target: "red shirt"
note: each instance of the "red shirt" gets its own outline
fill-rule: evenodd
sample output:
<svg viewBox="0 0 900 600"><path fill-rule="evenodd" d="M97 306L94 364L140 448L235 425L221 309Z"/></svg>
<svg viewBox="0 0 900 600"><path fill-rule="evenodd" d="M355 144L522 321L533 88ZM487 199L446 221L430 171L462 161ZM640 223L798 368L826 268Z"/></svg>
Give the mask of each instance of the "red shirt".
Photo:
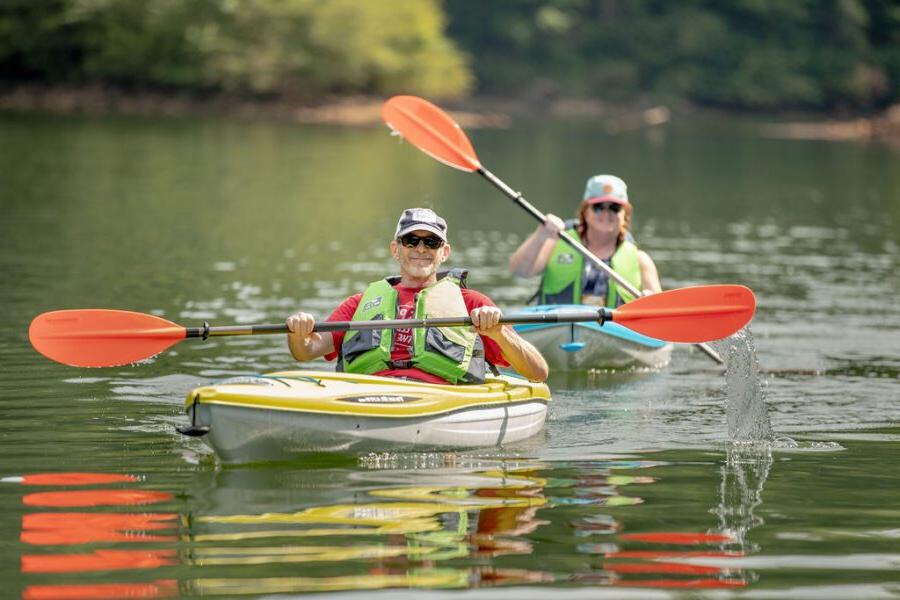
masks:
<svg viewBox="0 0 900 600"><path fill-rule="evenodd" d="M423 288L414 288L404 287L398 284L393 287L398 291L397 312L397 319L409 319L414 317L415 309L415 295ZM394 333L391 360L409 360L411 356L412 337L412 329L397 329ZM443 378L416 368L393 369L377 372L376 375L395 377L406 377L432 383L448 383ZM344 300L327 319L327 321L351 321L363 294L356 294ZM485 352L485 358L488 363L500 366L509 366L508 362L503 356L498 344L492 339L482 336ZM461 291L467 312L482 306L495 306L493 302L485 295L473 290L462 288ZM339 349L343 343L344 332L332 332L334 348ZM325 360L335 360L338 355L337 351L325 355Z"/></svg>

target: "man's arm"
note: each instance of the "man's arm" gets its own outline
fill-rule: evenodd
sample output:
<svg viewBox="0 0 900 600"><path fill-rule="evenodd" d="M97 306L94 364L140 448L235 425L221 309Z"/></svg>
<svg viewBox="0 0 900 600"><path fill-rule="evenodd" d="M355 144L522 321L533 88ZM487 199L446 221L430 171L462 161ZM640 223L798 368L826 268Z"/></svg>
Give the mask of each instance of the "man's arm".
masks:
<svg viewBox="0 0 900 600"><path fill-rule="evenodd" d="M288 346L295 359L299 361L311 360L325 356L326 360L331 360L337 355L336 349L340 347L344 336L344 332L333 332L329 334L321 335L312 331L316 321L309 313L299 312L287 318L286 323L291 333L288 334ZM326 321L347 321L352 320L362 294L357 294L347 298L332 312Z"/></svg>
<svg viewBox="0 0 900 600"><path fill-rule="evenodd" d="M290 316L286 320L286 324L290 332L288 336L288 345L292 355L298 361L307 361L322 357L326 354L334 352L334 344L332 334L322 335L313 331L315 321L311 314L300 312Z"/></svg>
<svg viewBox="0 0 900 600"><path fill-rule="evenodd" d="M500 348L503 356L518 373L532 381L545 381L549 374L549 368L544 358L536 348L517 334L511 326L498 324L503 312L497 306L482 306L472 310L470 314L475 328L478 333L495 341Z"/></svg>

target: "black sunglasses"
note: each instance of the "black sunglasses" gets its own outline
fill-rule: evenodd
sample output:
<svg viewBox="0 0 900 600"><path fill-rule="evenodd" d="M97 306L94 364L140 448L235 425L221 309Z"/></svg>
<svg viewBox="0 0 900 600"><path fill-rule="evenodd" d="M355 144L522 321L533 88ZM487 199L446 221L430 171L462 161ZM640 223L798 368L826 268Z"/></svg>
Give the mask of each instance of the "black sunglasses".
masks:
<svg viewBox="0 0 900 600"><path fill-rule="evenodd" d="M622 204L602 202L591 205L592 210L595 214L599 214L601 212L605 209L607 209L611 211L615 214L619 213L622 209Z"/></svg>
<svg viewBox="0 0 900 600"><path fill-rule="evenodd" d="M431 249L438 249L443 246L444 240L434 235L432 235L421 237L413 233L409 233L399 237L398 240L402 245L408 248L416 248L420 241L424 243L425 247Z"/></svg>

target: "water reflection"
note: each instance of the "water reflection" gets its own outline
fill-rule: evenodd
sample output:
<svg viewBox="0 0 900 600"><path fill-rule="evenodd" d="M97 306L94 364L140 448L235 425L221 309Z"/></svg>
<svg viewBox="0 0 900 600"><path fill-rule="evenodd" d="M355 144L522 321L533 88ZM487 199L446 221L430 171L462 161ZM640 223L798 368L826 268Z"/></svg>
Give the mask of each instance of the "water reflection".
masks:
<svg viewBox="0 0 900 600"><path fill-rule="evenodd" d="M748 531L763 522L754 516L771 463L771 452L751 452L736 446L730 450L722 467L717 526L709 530L640 531L644 519L635 514L635 531L628 531L629 514L645 504L640 490L655 487L676 464L622 456L566 463L503 459L461 459L453 455L373 455L361 468L273 469L247 467L198 472L175 512L140 512L135 507L177 501L171 493L147 489L62 489L28 494L20 540L28 546L47 551L23 553L20 572L29 577L81 577L86 573L97 573L96 585L79 581L29 582L25 598L166 597L177 595L245 595L401 588L463 589L505 585L582 584L654 588L726 588L746 586L755 576L729 564L727 560L760 550L748 542ZM88 511L32 510L36 508L94 507ZM148 583L142 572L166 574ZM725 559L724 565L701 562L710 559ZM132 487L139 478L118 480ZM67 488L76 480L62 477ZM72 546L70 553L53 549Z"/></svg>
<svg viewBox="0 0 900 600"><path fill-rule="evenodd" d="M721 480L719 506L712 512L718 516L720 530L728 535L728 539L723 541L721 548L747 554L759 552L759 546L750 542L747 536L750 530L764 523L763 519L753 512L762 504L762 494L773 460L771 445L764 443L752 443L748 444L732 444L728 446L725 460L720 470Z"/></svg>
<svg viewBox="0 0 900 600"><path fill-rule="evenodd" d="M194 593L236 594L302 592L348 589L375 589L389 587L468 588L502 585L584 581L588 574L554 567L556 561L536 561L535 534L545 542L558 536L560 525L553 517L554 511L584 515L570 522L576 531L599 533L598 522L609 533L622 528L612 516L597 517L596 509L601 506L629 507L642 503L639 497L622 495L619 487L654 483L653 477L615 474L616 470L659 466L658 462L634 460L597 461L562 465L527 461L487 460L466 464L453 454L370 455L364 462L370 470L304 475L305 499L272 483L261 471L231 469L216 474L215 488L198 493L211 500L208 507L214 513L191 517L191 564L204 567L317 562L323 572L336 568L337 574L311 577L282 576L238 578L232 570L227 577L205 577L190 581ZM319 497L331 495L332 486L339 486L342 503L317 504L293 511L272 511L273 504L309 503L310 487ZM256 503L254 491L265 487L270 510L260 513L234 511ZM523 557L515 566L482 565L479 560L501 557ZM574 552L591 555L590 544L579 544ZM616 550L615 544L604 544L603 551ZM223 483L230 489L227 495L220 493ZM357 501L345 504L351 493ZM563 555L561 565L570 559Z"/></svg>
<svg viewBox="0 0 900 600"><path fill-rule="evenodd" d="M762 493L772 462L771 446L766 443L730 444L720 471L719 504L710 511L718 517L718 526L714 531L700 532L686 532L670 531L661 532L623 533L617 536L624 549L607 553L603 568L616 574L614 585L630 587L692 588L704 589L745 587L758 578L754 572L745 570L736 559L762 551L758 544L750 543L748 534L752 528L762 525L764 521L753 513L762 502ZM638 545L637 549L625 548L629 542Z"/></svg>
<svg viewBox="0 0 900 600"><path fill-rule="evenodd" d="M80 554L36 555L22 555L22 573L83 573L93 571L104 571L134 569L154 569L177 564L177 556L175 550L169 549L157 549L153 550L96 550L92 552Z"/></svg>
<svg viewBox="0 0 900 600"><path fill-rule="evenodd" d="M506 584L578 582L632 587L725 588L747 585L742 571L689 563L691 557L739 557L742 552L718 549L721 544L733 541L729 533L682 532L622 533L624 526L613 514L601 512L604 507L617 511L643 503L640 497L620 493L623 486L652 485L655 477L616 473L665 465L656 461L617 460L564 464L506 463L469 470L386 470L358 473L350 478L379 482L354 503L311 506L294 512L236 513L194 517L191 540L204 547L192 550L192 564L199 566L316 562L321 564L353 560L369 565L355 577L342 573L331 577L207 578L192 581L193 590L203 593L293 592L390 587L476 587ZM559 537L559 515L577 514L566 522L575 539L574 548L566 552L601 558L601 562L591 570L553 567L568 562L570 554L551 561L525 561L531 568L506 568L475 566L449 568L441 561L504 556L534 556L534 534L547 543L572 544L571 534ZM238 471L221 474L228 478L257 477L259 473ZM273 545L273 540L305 538L305 544ZM227 512L222 504L216 501L215 512ZM683 550L685 544L703 549ZM382 465L392 459L377 460Z"/></svg>
<svg viewBox="0 0 900 600"><path fill-rule="evenodd" d="M178 582L174 580L158 580L149 582L102 584L38 585L29 586L23 593L23 600L86 600L136 598L170 598L179 596Z"/></svg>
<svg viewBox="0 0 900 600"><path fill-rule="evenodd" d="M501 570L436 569L437 563L451 559L533 553L532 543L524 537L547 522L537 519L537 510L549 502L544 494L545 481L533 470L417 473L416 485L405 485L411 472L378 472L380 487L368 489L357 502L319 505L292 512L240 513L195 516L190 540L197 546L191 552L190 563L201 566L313 562L335 564L353 560L370 566L355 578L344 575L322 579L274 578L267 584L254 579L246 589L264 585L267 590L309 591L327 589L369 589L402 585L408 587L470 587L486 576L493 582L553 581L553 575L528 570L508 571ZM205 589L227 587L227 593L242 593L239 581L204 580L193 584ZM241 508L222 497L217 497L216 513ZM224 474L228 479L257 478L259 472L245 471ZM303 545L284 540L306 539ZM395 477L402 485L389 485Z"/></svg>
<svg viewBox="0 0 900 600"><path fill-rule="evenodd" d="M177 513L89 512L27 512L22 518L20 541L30 546L82 546L98 544L145 543L171 543L176 541ZM98 548L79 552L22 554L21 559L21 573L29 575L67 575L80 576L84 574L157 569L180 564L175 547L142 549ZM153 490L131 489L66 489L25 494L21 503L28 507L62 508L81 507L123 507L167 502L173 499L172 494ZM65 598L73 599L138 597L147 598L173 597L178 593L177 582L172 578L148 583L118 582L114 583L47 585L29 585L23 591L24 599ZM86 486L139 481L136 476L104 473L38 473L3 480L16 481L25 485L62 486Z"/></svg>
<svg viewBox="0 0 900 600"><path fill-rule="evenodd" d="M23 515L21 541L31 545L72 545L92 543L137 542L170 542L177 541L177 536L169 534L150 534L149 531L169 530L177 526L175 513L67 513L33 513Z"/></svg>

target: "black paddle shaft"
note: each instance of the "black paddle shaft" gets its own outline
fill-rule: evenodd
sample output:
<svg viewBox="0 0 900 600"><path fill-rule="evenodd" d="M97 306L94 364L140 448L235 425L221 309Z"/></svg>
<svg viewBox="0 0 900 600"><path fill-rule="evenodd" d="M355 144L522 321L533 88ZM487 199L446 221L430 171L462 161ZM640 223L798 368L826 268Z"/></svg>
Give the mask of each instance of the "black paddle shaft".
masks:
<svg viewBox="0 0 900 600"><path fill-rule="evenodd" d="M473 324L470 317L438 317L421 319L352 321L328 321L316 323L313 330L321 333L338 331L363 330L469 326ZM604 307L593 309L514 315L500 319L500 324L513 324L595 322L602 323L614 320L614 311ZM186 328L186 338L206 338L212 336L228 336L289 333L286 323L211 327L205 323L202 327Z"/></svg>

